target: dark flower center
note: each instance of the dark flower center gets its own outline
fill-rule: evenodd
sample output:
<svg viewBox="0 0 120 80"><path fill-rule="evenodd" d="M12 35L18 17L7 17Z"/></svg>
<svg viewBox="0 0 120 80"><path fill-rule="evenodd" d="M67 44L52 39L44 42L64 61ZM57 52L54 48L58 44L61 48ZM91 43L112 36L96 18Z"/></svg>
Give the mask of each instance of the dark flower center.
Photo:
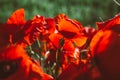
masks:
<svg viewBox="0 0 120 80"><path fill-rule="evenodd" d="M18 69L18 65L17 61L3 61L1 62L0 63L0 79L8 78L9 76L15 73Z"/></svg>

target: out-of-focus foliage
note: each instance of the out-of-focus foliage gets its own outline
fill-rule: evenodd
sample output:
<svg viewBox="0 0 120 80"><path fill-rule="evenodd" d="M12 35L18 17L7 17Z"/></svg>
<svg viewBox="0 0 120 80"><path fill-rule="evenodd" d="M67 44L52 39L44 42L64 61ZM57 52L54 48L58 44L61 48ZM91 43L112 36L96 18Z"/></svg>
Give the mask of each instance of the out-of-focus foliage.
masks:
<svg viewBox="0 0 120 80"><path fill-rule="evenodd" d="M0 23L1 23L5 22L12 12L19 8L24 8L26 12L25 11L26 15L25 14L26 18L26 19L30 19L31 18L35 15L38 14L48 17L53 17L57 15L59 13L64 13L70 17L70 18L75 19L80 21L84 26L89 25L95 26L95 22L97 21L101 21L100 18L102 18L104 20L108 19L112 17L116 14L120 12L120 6L119 6L112 0L103 0L105 1L99 0L0 0Z"/></svg>

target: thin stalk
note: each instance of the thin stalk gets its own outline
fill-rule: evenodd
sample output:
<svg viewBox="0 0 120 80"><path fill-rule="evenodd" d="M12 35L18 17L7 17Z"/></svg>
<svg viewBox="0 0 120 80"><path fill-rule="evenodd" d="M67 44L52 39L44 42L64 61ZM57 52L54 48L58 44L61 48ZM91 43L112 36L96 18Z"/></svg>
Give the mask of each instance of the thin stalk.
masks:
<svg viewBox="0 0 120 80"><path fill-rule="evenodd" d="M120 6L120 3L116 0L112 0L119 6Z"/></svg>

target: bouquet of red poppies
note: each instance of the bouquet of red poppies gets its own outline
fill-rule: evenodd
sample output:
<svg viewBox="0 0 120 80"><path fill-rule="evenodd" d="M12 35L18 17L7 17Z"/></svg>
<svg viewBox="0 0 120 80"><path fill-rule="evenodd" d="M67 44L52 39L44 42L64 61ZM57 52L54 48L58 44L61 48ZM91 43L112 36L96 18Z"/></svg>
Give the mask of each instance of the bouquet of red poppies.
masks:
<svg viewBox="0 0 120 80"><path fill-rule="evenodd" d="M0 24L0 80L118 80L120 79L119 74L120 76L120 66L119 62L120 58L120 14L118 14L113 18L106 21L100 22L96 22L97 28L96 28L89 26L82 26L82 25L79 21L72 19L70 19L67 15L63 14L59 14L54 17L46 17L39 15L35 15L32 19L28 20L25 20L24 11L24 9L18 9L10 16L6 22L7 23Z"/></svg>

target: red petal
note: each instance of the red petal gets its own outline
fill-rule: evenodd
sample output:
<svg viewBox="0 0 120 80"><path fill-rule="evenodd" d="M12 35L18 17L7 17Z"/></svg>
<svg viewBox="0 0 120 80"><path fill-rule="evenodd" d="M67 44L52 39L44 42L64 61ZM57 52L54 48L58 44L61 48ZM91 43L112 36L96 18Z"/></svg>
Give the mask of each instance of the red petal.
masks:
<svg viewBox="0 0 120 80"><path fill-rule="evenodd" d="M79 35L76 36L76 37L71 40L79 47L83 47L81 46L85 45L86 41L87 41L87 37Z"/></svg>
<svg viewBox="0 0 120 80"><path fill-rule="evenodd" d="M90 49L93 56L95 56L96 63L100 70L102 75L107 79L104 80L115 79L119 79L120 71L120 65L118 64L120 60L119 55L120 57L120 38L119 34L118 34L115 32L111 30L104 30L106 31L100 30L93 38L90 44Z"/></svg>
<svg viewBox="0 0 120 80"><path fill-rule="evenodd" d="M108 20L109 21L102 22L98 22L96 23L98 27L99 31L101 29L105 30L108 29L114 30L116 32L120 32L120 13L118 14L113 18Z"/></svg>
<svg viewBox="0 0 120 80"><path fill-rule="evenodd" d="M77 34L77 33L66 31L59 31L63 36L69 39L70 39L74 38Z"/></svg>
<svg viewBox="0 0 120 80"><path fill-rule="evenodd" d="M75 47L72 42L71 40L65 40L63 47L63 53L67 54L66 55L71 57L74 58L74 55Z"/></svg>
<svg viewBox="0 0 120 80"><path fill-rule="evenodd" d="M24 9L19 9L14 12L13 13L9 18L7 22L7 24L24 24L25 23L24 14Z"/></svg>
<svg viewBox="0 0 120 80"><path fill-rule="evenodd" d="M47 74L44 74L44 76L43 80L53 80L55 79L51 76Z"/></svg>
<svg viewBox="0 0 120 80"><path fill-rule="evenodd" d="M118 46L120 46L120 41L119 40L120 38L117 33L116 33L111 30L107 30L103 31L101 30L98 32L97 33L93 38L90 44L90 48L93 54L93 55L101 53L104 53L106 50L106 53L105 54L113 52L114 53L119 53L119 49L120 47L117 47ZM113 47L113 46L117 46L115 47Z"/></svg>
<svg viewBox="0 0 120 80"><path fill-rule="evenodd" d="M36 16L31 20L27 21L27 24L26 22L25 26L23 30L24 30L24 35L25 33L24 39L30 44L34 42L39 36L40 34L44 29L42 28L44 28L45 20L43 16Z"/></svg>
<svg viewBox="0 0 120 80"><path fill-rule="evenodd" d="M86 65L83 65L83 63L81 63L78 65L77 65L73 63L69 64L69 65L62 73L62 75L61 73L57 80L87 80L88 77L86 76L85 75L85 74L87 71ZM77 77L78 77L78 78L77 79ZM86 77L87 77L87 78L86 78Z"/></svg>
<svg viewBox="0 0 120 80"><path fill-rule="evenodd" d="M17 64L18 68L15 73L10 75L11 76L8 76L6 80L52 80L54 79L50 76L44 73L40 66L40 65L30 58L29 57L25 51L22 46L17 45L15 46L10 46L7 48L3 49L1 54L0 55L0 62L5 61L12 61L10 60L15 61L19 64ZM0 80L4 80L5 79L0 79ZM24 75L21 75L22 74Z"/></svg>
<svg viewBox="0 0 120 80"><path fill-rule="evenodd" d="M48 33L54 33L56 27L55 20L52 18L46 18L45 20L47 24L44 26L46 26L46 30L48 30Z"/></svg>
<svg viewBox="0 0 120 80"><path fill-rule="evenodd" d="M75 33L79 33L82 29L82 25L77 21L69 19L65 14L60 14L56 16L55 19L57 23L58 31L63 31Z"/></svg>
<svg viewBox="0 0 120 80"><path fill-rule="evenodd" d="M21 31L24 27L25 22L26 22L24 18L24 9L19 9L14 12L13 13L8 19L6 23L6 26L5 26L9 33L13 35L14 36L15 35L17 35L15 37L18 38L16 37L18 36L19 36L20 36L21 32ZM18 33L19 33L20 34L18 34Z"/></svg>
<svg viewBox="0 0 120 80"><path fill-rule="evenodd" d="M64 38L63 37L63 36L59 34L54 33L50 35L49 38L52 43L53 43L56 48L59 48L60 47L59 44L60 39Z"/></svg>
<svg viewBox="0 0 120 80"><path fill-rule="evenodd" d="M3 48L1 47L5 46L9 44L9 34L7 29L6 31L6 24L1 24L0 27L0 47Z"/></svg>
<svg viewBox="0 0 120 80"><path fill-rule="evenodd" d="M101 29L100 31L96 33L96 34L91 41L90 46L90 50L93 52L91 53L96 53L96 49L98 45L101 40L101 38L99 38L103 35L103 31ZM93 54L93 55L94 55L95 54Z"/></svg>

